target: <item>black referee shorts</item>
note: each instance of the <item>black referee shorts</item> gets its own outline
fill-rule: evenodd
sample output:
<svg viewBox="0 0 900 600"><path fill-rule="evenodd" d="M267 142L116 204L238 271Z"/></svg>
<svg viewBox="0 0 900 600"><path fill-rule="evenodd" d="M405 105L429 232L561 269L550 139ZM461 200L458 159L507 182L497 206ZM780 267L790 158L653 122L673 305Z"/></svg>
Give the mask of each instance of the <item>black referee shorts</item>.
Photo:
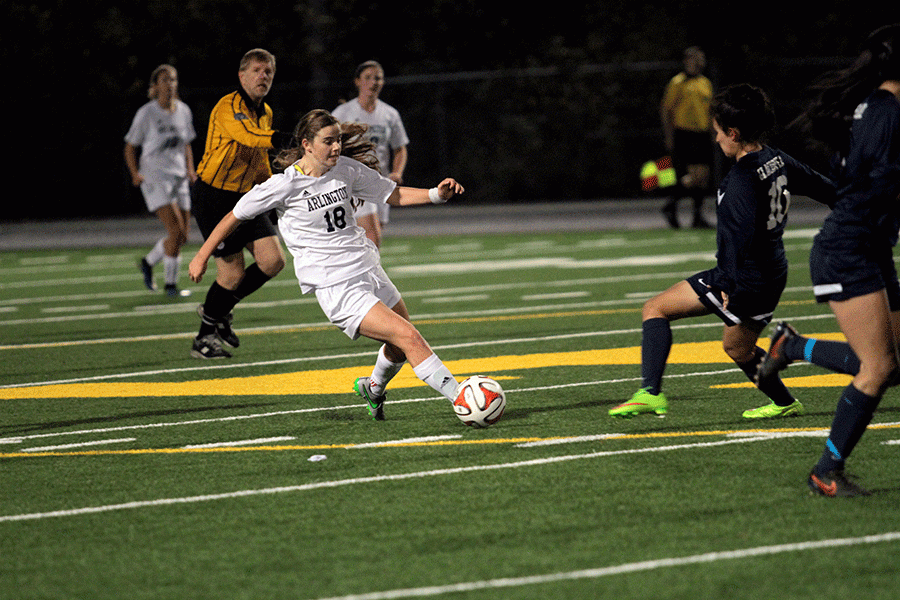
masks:
<svg viewBox="0 0 900 600"><path fill-rule="evenodd" d="M192 211L200 231L204 239L208 237L225 215L232 210L244 193L221 190L199 180L192 186ZM278 235L274 212L270 211L251 220L242 222L232 234L212 252L214 257L223 257L239 253L252 241Z"/></svg>

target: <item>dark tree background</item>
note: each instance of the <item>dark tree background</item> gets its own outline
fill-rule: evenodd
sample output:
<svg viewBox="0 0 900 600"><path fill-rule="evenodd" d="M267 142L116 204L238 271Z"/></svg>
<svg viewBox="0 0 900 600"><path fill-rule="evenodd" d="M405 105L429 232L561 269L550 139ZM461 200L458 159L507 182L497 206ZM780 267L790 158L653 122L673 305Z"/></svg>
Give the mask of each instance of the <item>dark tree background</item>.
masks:
<svg viewBox="0 0 900 600"><path fill-rule="evenodd" d="M303 0L296 2L209 0L123 2L107 0L60 0L40 3L4 0L3 51L6 70L6 118L12 157L7 178L11 188L2 220L139 214L145 210L138 192L130 186L122 157L123 137L137 108L146 101L147 78L155 66L166 61L178 67L182 98L193 108L198 136L193 149L199 162L210 108L220 96L236 88L237 61L251 47L264 46L278 57L275 85L267 100L276 112L276 127L287 130L310 108L332 108L340 98L352 97L351 75L356 64L372 57L385 64L389 82L382 98L400 108L413 142L407 180L412 185L430 186L438 176L453 174L468 185L467 202L498 202L636 195L634 164L661 152L656 105L665 81L677 71L682 48L697 44L706 50L716 86L747 80L768 89L784 123L803 106L803 89L823 70L847 63L869 30L900 19L897 3L864 12L851 2L709 3L559 0L532 10L519 5L479 0Z"/></svg>

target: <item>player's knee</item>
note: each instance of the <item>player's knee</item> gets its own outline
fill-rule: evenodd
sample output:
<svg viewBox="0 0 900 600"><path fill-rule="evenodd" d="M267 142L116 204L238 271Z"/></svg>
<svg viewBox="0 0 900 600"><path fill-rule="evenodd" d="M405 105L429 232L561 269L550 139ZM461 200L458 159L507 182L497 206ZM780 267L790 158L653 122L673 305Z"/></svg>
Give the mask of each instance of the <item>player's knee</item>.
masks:
<svg viewBox="0 0 900 600"><path fill-rule="evenodd" d="M751 361L755 358L755 346L748 346L741 344L735 343L729 340L723 340L723 350L737 365L745 364Z"/></svg>
<svg viewBox="0 0 900 600"><path fill-rule="evenodd" d="M267 256L262 261L258 260L257 261L259 267L264 273L270 277L273 277L279 273L285 266L286 262L284 256L279 256Z"/></svg>

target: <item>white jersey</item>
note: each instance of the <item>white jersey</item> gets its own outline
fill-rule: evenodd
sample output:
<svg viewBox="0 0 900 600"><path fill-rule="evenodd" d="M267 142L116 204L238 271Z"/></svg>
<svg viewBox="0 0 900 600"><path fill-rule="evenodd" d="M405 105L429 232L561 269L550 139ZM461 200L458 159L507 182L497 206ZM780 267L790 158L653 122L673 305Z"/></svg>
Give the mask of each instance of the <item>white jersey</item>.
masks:
<svg viewBox="0 0 900 600"><path fill-rule="evenodd" d="M191 109L183 102L175 99L175 111L171 112L162 108L156 100L151 100L138 110L124 141L134 146L141 147L139 169L144 178L151 179L158 174L165 174L183 177L187 176L185 147L196 138Z"/></svg>
<svg viewBox="0 0 900 600"><path fill-rule="evenodd" d="M242 220L251 219L271 209L276 210L280 232L288 249L294 258L295 272L303 293L345 281L380 265L379 252L356 223L351 197L370 202L384 204L396 187L395 183L354 159L341 156L334 167L320 178L304 175L296 163L283 172L256 186L239 200L233 210L235 216Z"/></svg>
<svg viewBox="0 0 900 600"><path fill-rule="evenodd" d="M380 100L376 101L375 110L371 113L362 108L357 98L335 107L331 114L341 122L354 122L366 124L369 128L365 137L374 143L381 173L388 176L391 172L391 158L393 150L408 145L409 141L399 113L394 107Z"/></svg>

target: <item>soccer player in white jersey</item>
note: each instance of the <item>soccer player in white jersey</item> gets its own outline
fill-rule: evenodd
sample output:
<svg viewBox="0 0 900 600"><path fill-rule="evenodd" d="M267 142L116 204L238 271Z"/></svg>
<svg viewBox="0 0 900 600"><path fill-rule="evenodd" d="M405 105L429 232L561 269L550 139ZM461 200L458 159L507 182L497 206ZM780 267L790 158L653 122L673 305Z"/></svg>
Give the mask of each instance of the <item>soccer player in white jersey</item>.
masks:
<svg viewBox="0 0 900 600"><path fill-rule="evenodd" d="M217 245L242 222L273 208L277 213L280 232L294 259L295 272L303 293L314 292L327 318L352 339L363 336L383 342L371 376L358 378L352 387L366 402L374 420L384 420L385 387L407 360L418 377L453 402L458 382L413 325L399 292L381 267L379 252L355 221L353 204L355 200L398 206L445 202L464 189L452 178L445 179L432 189L401 187L372 168L375 164L371 143L363 138L365 126L342 123L327 111L315 110L302 117L294 133L294 146L280 153L273 164L284 170L244 195L207 238L189 266L191 280L199 282Z"/></svg>
<svg viewBox="0 0 900 600"><path fill-rule="evenodd" d="M381 100L379 96L384 86L384 72L382 67L377 61L366 61L357 67L353 82L358 90L358 97L336 107L331 113L342 122L356 122L368 125L366 136L374 145L380 172L398 184L402 184L403 175L407 162L407 147L409 140L399 113L394 107ZM380 248L383 227L388 223L390 206L386 204L364 203L357 207L356 215L357 223L364 228L368 237Z"/></svg>
<svg viewBox="0 0 900 600"><path fill-rule="evenodd" d="M168 234L159 240L150 252L142 258L139 265L148 289L157 289L151 269L162 260L164 267L165 289L169 296L185 295L177 286L181 247L186 243L190 227L191 207L189 184L197 180L191 145L192 140L196 137L191 109L177 97L178 79L176 69L170 65L164 64L157 67L151 75L148 95L150 100L138 110L125 137L124 158L134 186L139 186L149 211L156 214L165 227ZM138 161L138 147L141 155Z"/></svg>

